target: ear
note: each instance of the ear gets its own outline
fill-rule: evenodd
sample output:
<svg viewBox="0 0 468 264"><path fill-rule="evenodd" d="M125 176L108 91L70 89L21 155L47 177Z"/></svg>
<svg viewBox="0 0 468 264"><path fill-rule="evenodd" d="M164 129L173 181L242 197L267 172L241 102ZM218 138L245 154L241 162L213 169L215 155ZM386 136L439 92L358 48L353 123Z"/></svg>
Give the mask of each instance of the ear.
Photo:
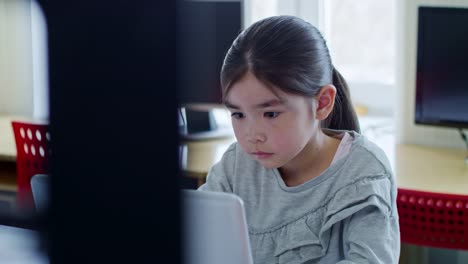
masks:
<svg viewBox="0 0 468 264"><path fill-rule="evenodd" d="M319 120L323 120L327 118L332 111L333 110L336 93L336 89L334 85L329 84L322 87L319 93L316 97L317 100L316 117Z"/></svg>

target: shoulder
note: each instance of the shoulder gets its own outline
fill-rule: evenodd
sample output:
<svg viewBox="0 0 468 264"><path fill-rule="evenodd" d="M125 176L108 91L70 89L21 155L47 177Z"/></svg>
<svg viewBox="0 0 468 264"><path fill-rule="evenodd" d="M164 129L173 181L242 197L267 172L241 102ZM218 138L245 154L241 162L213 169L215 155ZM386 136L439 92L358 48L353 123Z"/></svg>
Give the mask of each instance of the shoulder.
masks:
<svg viewBox="0 0 468 264"><path fill-rule="evenodd" d="M359 178L366 178L385 177L392 178L393 174L391 166L386 153L377 145L368 139L363 135L354 132L350 132L354 139L348 156L345 161L344 166L353 176L355 180Z"/></svg>
<svg viewBox="0 0 468 264"><path fill-rule="evenodd" d="M352 214L367 206L373 206L377 207L385 214L391 215L395 214L396 206L396 185L390 163L384 151L376 144L368 140L365 136L352 132L354 139L348 157L344 160L337 172L339 179L334 185L334 191L329 203L329 213L334 214L345 209L346 213L341 216Z"/></svg>
<svg viewBox="0 0 468 264"><path fill-rule="evenodd" d="M378 145L373 142L369 140L365 136L360 134L354 133L357 140L356 142L357 144L357 149L359 149L363 152L364 152L370 157L382 166L385 170L390 171L391 171L391 167L387 156L385 152Z"/></svg>

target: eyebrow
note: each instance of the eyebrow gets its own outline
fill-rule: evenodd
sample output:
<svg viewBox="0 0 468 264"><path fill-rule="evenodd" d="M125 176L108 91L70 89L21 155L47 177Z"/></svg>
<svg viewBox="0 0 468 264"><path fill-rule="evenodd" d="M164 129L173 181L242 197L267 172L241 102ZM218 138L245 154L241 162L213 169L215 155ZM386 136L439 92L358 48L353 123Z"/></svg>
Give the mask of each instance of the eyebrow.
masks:
<svg viewBox="0 0 468 264"><path fill-rule="evenodd" d="M255 105L254 107L257 108L264 108L279 105L281 105L285 103L284 100L277 99L275 98ZM240 107L231 103L230 102L226 100L225 103L224 103L227 108L236 109L240 109Z"/></svg>

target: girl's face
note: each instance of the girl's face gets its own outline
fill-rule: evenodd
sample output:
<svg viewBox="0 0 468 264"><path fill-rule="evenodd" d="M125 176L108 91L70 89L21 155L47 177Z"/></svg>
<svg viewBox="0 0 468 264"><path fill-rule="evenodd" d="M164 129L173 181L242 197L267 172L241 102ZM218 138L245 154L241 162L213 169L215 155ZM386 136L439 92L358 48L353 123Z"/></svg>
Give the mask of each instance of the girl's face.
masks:
<svg viewBox="0 0 468 264"><path fill-rule="evenodd" d="M287 94L276 88L274 93L250 72L232 86L226 97L226 105L232 116L232 123L237 140L244 151L250 155L266 168L278 168L287 164L297 156L310 140L320 129L320 121L315 118L316 100L296 95Z"/></svg>

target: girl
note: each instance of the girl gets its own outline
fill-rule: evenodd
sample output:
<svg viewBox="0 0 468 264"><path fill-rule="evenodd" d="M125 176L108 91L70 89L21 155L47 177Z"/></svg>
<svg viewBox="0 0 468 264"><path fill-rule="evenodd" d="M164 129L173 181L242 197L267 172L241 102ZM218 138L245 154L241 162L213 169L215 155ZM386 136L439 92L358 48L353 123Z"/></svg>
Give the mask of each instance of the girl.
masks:
<svg viewBox="0 0 468 264"><path fill-rule="evenodd" d="M259 21L242 32L233 43L225 58L221 73L222 90L225 104L232 114L232 122L237 142L230 146L220 161L212 167L201 190L231 192L241 197L245 205L254 263L398 263L400 248L398 218L396 203L396 187L388 161L382 150L359 134L359 125L351 103L346 83L333 66L324 40L316 28L299 18L290 16L276 16Z"/></svg>

